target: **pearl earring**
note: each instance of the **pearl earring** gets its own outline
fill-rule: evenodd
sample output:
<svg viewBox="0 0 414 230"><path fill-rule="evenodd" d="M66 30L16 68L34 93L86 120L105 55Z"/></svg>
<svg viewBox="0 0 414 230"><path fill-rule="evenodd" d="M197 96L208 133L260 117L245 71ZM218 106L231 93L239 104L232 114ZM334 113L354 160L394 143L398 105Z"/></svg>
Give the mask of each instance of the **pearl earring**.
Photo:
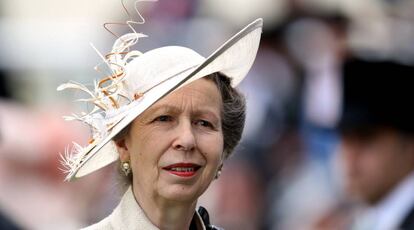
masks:
<svg viewBox="0 0 414 230"><path fill-rule="evenodd" d="M126 162L123 162L122 165L122 170L125 174L125 176L128 176L130 174L131 170L130 164L127 160Z"/></svg>
<svg viewBox="0 0 414 230"><path fill-rule="evenodd" d="M220 176L222 172L222 170L223 164L221 164L218 169L215 176L215 179L218 179Z"/></svg>

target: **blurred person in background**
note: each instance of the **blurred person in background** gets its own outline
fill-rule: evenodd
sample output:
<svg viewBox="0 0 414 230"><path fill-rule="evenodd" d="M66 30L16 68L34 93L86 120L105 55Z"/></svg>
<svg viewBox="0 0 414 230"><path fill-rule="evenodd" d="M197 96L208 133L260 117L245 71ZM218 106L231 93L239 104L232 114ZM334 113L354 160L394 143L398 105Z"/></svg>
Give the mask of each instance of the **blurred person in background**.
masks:
<svg viewBox="0 0 414 230"><path fill-rule="evenodd" d="M0 101L7 100L11 99L11 94L9 86L9 80L7 76L6 71L1 71L0 69ZM5 214L1 204L0 205L0 229L9 230L14 230L21 229L21 227L16 224L14 220L11 220L9 216ZM1 131L1 125L0 128L0 147L2 144L2 142L4 138L3 135L4 135ZM1 121L1 117L0 115L0 119Z"/></svg>
<svg viewBox="0 0 414 230"><path fill-rule="evenodd" d="M301 129L309 156L312 160L316 160L326 164L332 154L332 150L336 143L336 133L334 129L339 118L341 106L341 93L342 88L341 79L341 74L342 62L346 55L348 47L346 45L348 19L342 14L338 12L331 12L328 14L306 12L298 10L298 12L292 15L290 21L286 24L285 41L288 52L296 64L300 87L300 94L298 113Z"/></svg>
<svg viewBox="0 0 414 230"><path fill-rule="evenodd" d="M412 101L414 97L413 89L414 83L414 67L384 60L371 61L353 58L345 62L343 75L344 93L344 109L338 126L341 136L339 150L339 157L344 174L344 187L348 196L358 203L363 205L362 209L355 213L355 220L348 226L352 229L383 230L396 229L414 229L414 110Z"/></svg>
<svg viewBox="0 0 414 230"><path fill-rule="evenodd" d="M93 203L98 207L108 205L110 201L101 199L110 178L105 171L73 186L69 186L62 182L62 173L59 169L60 161L59 152L63 152L68 142L72 140L77 140L86 135L86 130L80 126L70 125L60 118L68 110L58 105L51 105L40 107L31 104L19 97L19 91L27 91L32 97L34 86L26 86L27 82L18 82L18 72L10 69L5 70L1 69L0 74L0 216L0 229L73 229L102 215L106 214L102 208L94 209L89 204ZM92 193L80 196L72 191L82 191L86 189ZM73 198L82 202L76 203L72 202Z"/></svg>
<svg viewBox="0 0 414 230"><path fill-rule="evenodd" d="M100 209L91 210L89 204L93 203L103 204L102 196L105 192L106 183L111 180L106 171L89 178L83 182L76 183L76 185L70 186L62 182L62 173L59 169L59 162L60 158L58 153L63 151L68 141L76 140L85 135L83 127L70 125L61 119L62 115L58 108L41 109L28 107L14 100L8 100L0 100L0 210L12 219L24 229L71 229L79 227L82 223L101 215ZM94 195L90 194L80 196L73 191L85 191L83 190L93 191ZM73 198L82 202L74 203Z"/></svg>
<svg viewBox="0 0 414 230"><path fill-rule="evenodd" d="M328 13L312 12L298 6L284 25L283 39L286 46L287 57L295 68L296 88L296 100L291 103L295 108L296 132L296 141L291 134L290 140L297 143L293 146L283 146L284 149L275 149L277 155L284 154L295 160L290 162L292 170L278 181L274 180L272 185L279 190L274 198L272 216L278 217L273 220L276 229L301 229L309 226L320 213L324 213L336 200L337 192L334 164L332 164L333 154L337 141L337 133L334 128L340 116L342 83L341 78L341 70L343 61L348 49L346 45L348 18L339 11L333 11ZM279 168L288 168L284 165L279 165ZM305 190L308 196L302 196ZM286 152L287 148L291 152ZM298 217L301 221L297 221Z"/></svg>

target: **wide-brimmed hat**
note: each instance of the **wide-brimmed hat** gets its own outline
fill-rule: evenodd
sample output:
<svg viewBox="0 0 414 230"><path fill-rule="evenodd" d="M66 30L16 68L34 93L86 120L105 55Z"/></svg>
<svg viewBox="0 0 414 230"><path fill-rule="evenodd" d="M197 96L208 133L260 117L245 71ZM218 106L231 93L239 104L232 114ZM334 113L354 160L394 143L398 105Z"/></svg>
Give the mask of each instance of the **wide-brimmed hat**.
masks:
<svg viewBox="0 0 414 230"><path fill-rule="evenodd" d="M101 168L117 160L119 156L115 147L111 140L138 116L156 102L165 96L182 86L212 73L219 72L230 78L233 87L237 86L247 74L253 63L259 46L263 23L263 19L257 19L248 25L228 40L207 58L188 48L177 46L170 46L154 49L142 54L135 54L126 51L121 47L132 40L138 39L142 34L135 33L124 35L122 39L118 39L115 43L111 53L104 58L112 60L110 66L119 68L110 77L94 84L96 90L92 91L80 84L72 82L60 86L58 90L73 88L82 90L92 96L90 99L83 99L83 101L94 102L95 108L92 112L66 117L67 120L79 120L89 125L93 134L88 146L83 147L75 143L72 148L67 150L62 158L67 175L66 180L71 180L84 176ZM132 54L121 59L120 56L127 54Z"/></svg>

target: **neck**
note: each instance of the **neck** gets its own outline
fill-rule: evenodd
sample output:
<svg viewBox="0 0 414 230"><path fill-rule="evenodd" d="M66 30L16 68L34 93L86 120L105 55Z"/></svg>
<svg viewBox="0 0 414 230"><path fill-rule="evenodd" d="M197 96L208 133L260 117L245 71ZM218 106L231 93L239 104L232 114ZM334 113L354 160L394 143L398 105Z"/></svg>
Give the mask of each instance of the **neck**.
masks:
<svg viewBox="0 0 414 230"><path fill-rule="evenodd" d="M139 191L135 191L133 188L133 192L136 200L140 206L143 210L149 220L156 226L160 229L171 230L181 230L190 228L191 221L195 213L196 201L190 202L175 201L167 200L161 197L147 195Z"/></svg>

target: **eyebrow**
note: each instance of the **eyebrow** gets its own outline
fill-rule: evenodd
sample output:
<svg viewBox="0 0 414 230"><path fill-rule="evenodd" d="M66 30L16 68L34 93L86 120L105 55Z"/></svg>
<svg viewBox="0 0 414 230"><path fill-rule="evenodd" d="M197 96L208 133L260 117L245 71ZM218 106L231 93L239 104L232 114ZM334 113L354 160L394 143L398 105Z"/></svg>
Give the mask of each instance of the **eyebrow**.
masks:
<svg viewBox="0 0 414 230"><path fill-rule="evenodd" d="M149 108L146 113L151 114L161 111L164 112L172 112L176 113L180 112L180 109L178 107L169 105L154 105Z"/></svg>
<svg viewBox="0 0 414 230"><path fill-rule="evenodd" d="M166 104L168 105L156 105L149 108L146 112L149 115L145 115L145 117L155 113L160 113L158 112L165 113L172 113L177 114L183 112L181 111L183 110L176 106L170 105ZM194 109L193 112L196 116L199 116L205 114L211 115L216 119L219 121L221 120L220 113L218 114L212 110L211 109L201 108L196 108L198 109Z"/></svg>

